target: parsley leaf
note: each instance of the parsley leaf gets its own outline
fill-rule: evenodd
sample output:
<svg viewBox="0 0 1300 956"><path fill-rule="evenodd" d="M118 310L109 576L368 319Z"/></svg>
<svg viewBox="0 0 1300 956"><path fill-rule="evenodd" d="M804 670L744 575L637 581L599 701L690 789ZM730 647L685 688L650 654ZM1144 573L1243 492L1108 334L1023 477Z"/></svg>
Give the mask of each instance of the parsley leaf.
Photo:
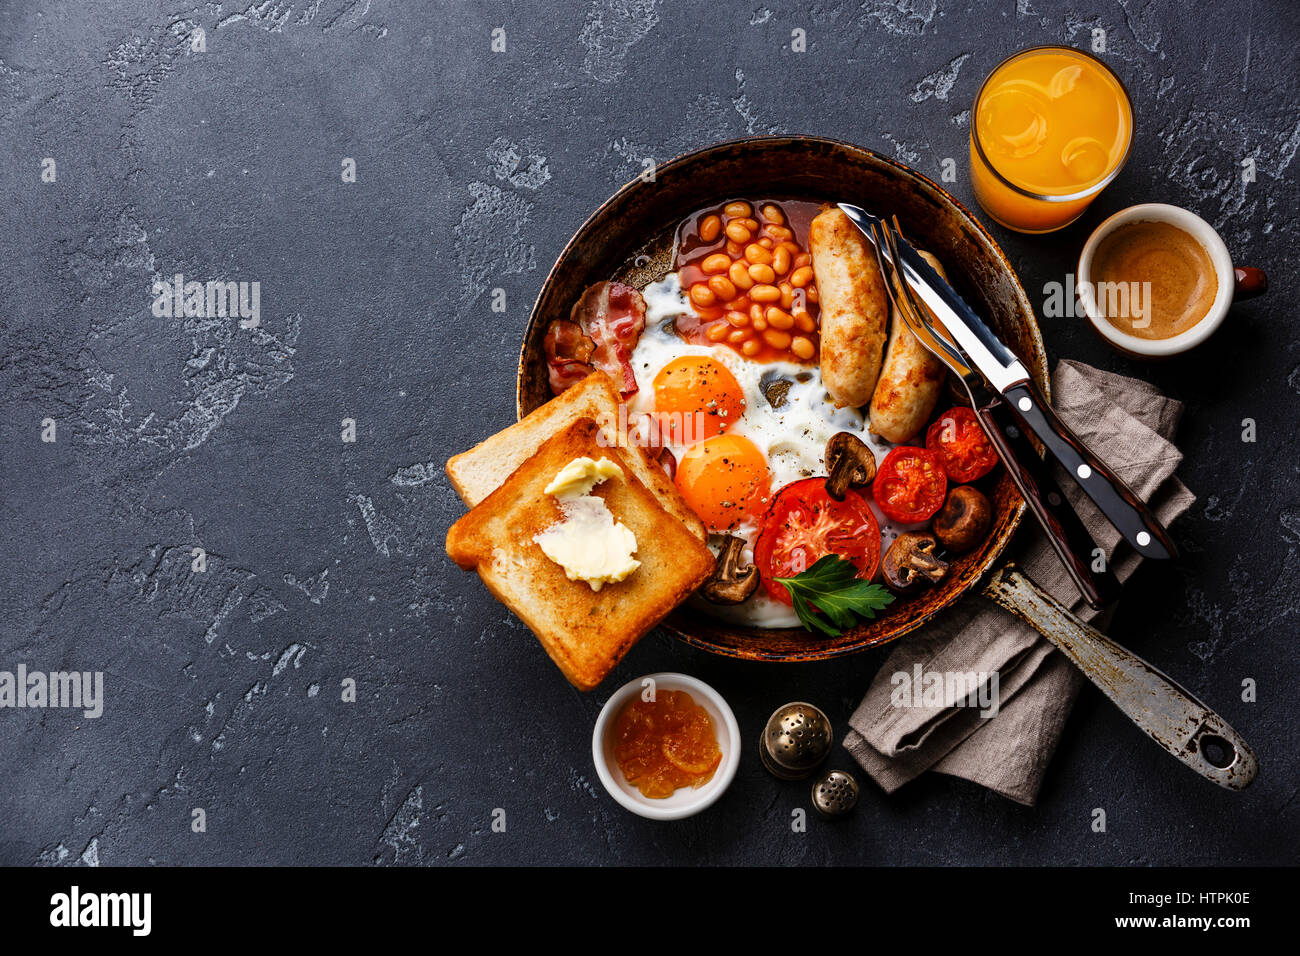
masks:
<svg viewBox="0 0 1300 956"><path fill-rule="evenodd" d="M795 611L804 627L810 631L817 630L833 638L862 620L874 619L876 611L883 609L894 601L894 596L882 587L857 577L858 569L848 561L832 553L820 558L814 565L792 578L776 578L790 593Z"/></svg>

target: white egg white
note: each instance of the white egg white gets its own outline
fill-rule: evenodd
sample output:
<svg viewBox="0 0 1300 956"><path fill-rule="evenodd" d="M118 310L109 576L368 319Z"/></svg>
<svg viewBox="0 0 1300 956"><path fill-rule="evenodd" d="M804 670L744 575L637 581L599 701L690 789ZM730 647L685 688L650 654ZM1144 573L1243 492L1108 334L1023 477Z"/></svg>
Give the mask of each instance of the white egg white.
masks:
<svg viewBox="0 0 1300 956"><path fill-rule="evenodd" d="M836 408L825 391L818 366L783 362L752 362L726 345L691 345L682 340L673 327L674 319L693 310L674 273L642 290L647 306L647 325L631 357L638 390L629 403L629 418L654 411L653 379L668 362L685 355L708 356L730 371L743 391L745 406L739 418L727 426L727 433L748 438L765 458L771 477L772 495L792 482L826 474L824 451L829 439L840 430L857 434L881 460L891 447L867 433L867 418L856 408ZM700 610L725 620L761 627L799 627L798 618L790 607L767 596L761 587L750 599L737 606L716 605L696 596L692 601ZM760 531L760 518L742 523L731 531L746 541L745 560L752 561L752 550ZM774 409L764 395L764 385L777 377L791 382L783 403ZM901 530L885 519L871 501L886 544ZM668 447L679 461L687 447L669 442ZM721 537L714 535L710 545L716 553L721 547Z"/></svg>

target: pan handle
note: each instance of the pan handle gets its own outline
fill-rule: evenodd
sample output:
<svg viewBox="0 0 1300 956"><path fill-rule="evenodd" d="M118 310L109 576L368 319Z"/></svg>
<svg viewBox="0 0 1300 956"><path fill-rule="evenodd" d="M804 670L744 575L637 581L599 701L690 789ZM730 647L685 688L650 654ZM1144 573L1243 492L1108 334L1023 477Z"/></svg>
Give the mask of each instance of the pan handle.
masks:
<svg viewBox="0 0 1300 956"><path fill-rule="evenodd" d="M1203 777L1229 790L1244 790L1258 774L1258 762L1251 748L1225 721L1161 671L1086 624L1015 568L1011 563L996 571L983 589L984 595L1040 632L1069 658L1084 674L1144 732L1168 752Z"/></svg>

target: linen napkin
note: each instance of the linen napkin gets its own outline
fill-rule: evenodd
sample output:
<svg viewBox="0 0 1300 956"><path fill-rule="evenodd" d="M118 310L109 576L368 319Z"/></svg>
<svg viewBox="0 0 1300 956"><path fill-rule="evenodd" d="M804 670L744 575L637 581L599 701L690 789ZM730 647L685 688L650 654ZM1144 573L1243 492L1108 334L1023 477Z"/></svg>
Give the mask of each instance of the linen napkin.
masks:
<svg viewBox="0 0 1300 956"><path fill-rule="evenodd" d="M986 599L972 594L924 630L899 642L851 718L844 745L868 774L888 793L928 770L968 779L1020 803L1033 806L1068 714L1085 678L1042 635ZM1063 359L1053 372L1053 404L1062 419L1148 504L1166 527L1189 508L1196 498L1173 474L1183 457L1171 440L1184 407L1146 383ZM896 706L892 701L895 674L915 675L918 664L922 675L997 674L996 716L982 717L979 706ZM1073 614L1102 628L1107 617L1085 605L1032 517L1027 517L1008 554L1034 582L1073 610ZM1058 466L1057 480L1121 582L1130 577L1141 559Z"/></svg>

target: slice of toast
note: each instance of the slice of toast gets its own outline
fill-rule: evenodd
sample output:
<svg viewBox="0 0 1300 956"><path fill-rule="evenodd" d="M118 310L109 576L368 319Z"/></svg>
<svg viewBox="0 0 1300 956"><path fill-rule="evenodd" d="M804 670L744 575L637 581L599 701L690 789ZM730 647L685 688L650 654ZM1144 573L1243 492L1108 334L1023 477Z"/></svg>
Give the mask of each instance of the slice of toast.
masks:
<svg viewBox="0 0 1300 956"><path fill-rule="evenodd" d="M610 445L617 444L619 394L607 373L596 371L523 419L448 461L446 471L452 486L468 507L472 508L498 488L521 463L536 452L543 442L583 417L592 419L604 427L606 439ZM703 524L686 503L663 469L640 448L625 448L624 461L667 511L681 520L698 539L706 541L707 533Z"/></svg>
<svg viewBox="0 0 1300 956"><path fill-rule="evenodd" d="M634 644L711 575L715 560L707 546L666 510L637 477L629 462L630 451L600 445L599 428L591 418L582 418L550 438L497 488L448 531L446 552L461 568L477 571L487 588L527 624L571 683L584 691L596 687ZM581 457L615 460L624 474L598 484L591 493L603 499L616 520L625 524L636 536L638 568L623 580L595 591L583 580L569 580L563 567L546 556L533 537L564 518L557 501L543 491L565 465Z"/></svg>

